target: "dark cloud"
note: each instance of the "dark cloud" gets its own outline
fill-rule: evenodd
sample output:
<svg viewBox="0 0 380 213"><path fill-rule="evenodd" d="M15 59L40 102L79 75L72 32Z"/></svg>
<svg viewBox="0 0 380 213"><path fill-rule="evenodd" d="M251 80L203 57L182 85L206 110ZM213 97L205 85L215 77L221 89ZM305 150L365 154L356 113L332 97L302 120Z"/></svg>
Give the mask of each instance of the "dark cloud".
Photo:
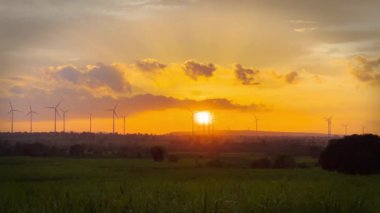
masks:
<svg viewBox="0 0 380 213"><path fill-rule="evenodd" d="M48 71L48 75L59 81L64 81L69 82L76 85L82 85L87 86L94 89L101 87L107 87L112 90L116 92L131 92L131 86L129 82L123 77L123 72L115 67L110 65L106 65L100 63L87 69L79 69L72 66L66 66L58 69L54 71Z"/></svg>
<svg viewBox="0 0 380 213"><path fill-rule="evenodd" d="M148 111L157 111L169 109L198 110L210 109L211 110L233 110L245 112L254 111L260 111L269 109L265 105L259 104L250 104L244 105L235 103L228 99L222 98L198 100L188 99L182 99L159 95L154 95L149 93L137 95L129 97L119 97L117 100L109 96L100 98L94 97L89 91L79 87L66 87L62 85L55 88L49 92L34 92L27 96L27 100L24 96L12 95L12 102L21 110L25 110L29 101L35 110L39 112L38 119L43 120L51 119L51 114L45 107L56 103L60 100L62 100L61 106L64 108L71 108L70 114L70 118L83 118L87 117L89 112L93 112L96 117L108 117L110 113L104 110L111 107L118 103L117 113L122 114L127 113L131 115ZM23 89L22 94L30 90L30 88L8 88L11 90L15 90ZM8 108L8 104L0 104L0 109L5 110ZM3 99L0 96L0 101ZM21 91L14 91L18 93Z"/></svg>
<svg viewBox="0 0 380 213"><path fill-rule="evenodd" d="M351 71L355 78L364 83L366 83L373 86L379 86L380 84L380 58L374 59L372 60L362 56L354 56L356 57L352 58L351 65L352 70Z"/></svg>
<svg viewBox="0 0 380 213"><path fill-rule="evenodd" d="M151 72L163 69L167 66L166 65L158 62L157 60L153 59L144 59L136 62L135 64L140 70L148 72Z"/></svg>
<svg viewBox="0 0 380 213"><path fill-rule="evenodd" d="M294 71L287 73L284 77L285 81L290 84L292 84L296 82L299 78L299 74L295 71Z"/></svg>
<svg viewBox="0 0 380 213"><path fill-rule="evenodd" d="M206 77L210 77L212 76L214 71L216 71L216 67L215 65L211 63L207 64L203 64L195 61L193 60L189 60L184 63L184 67L183 68L186 74L190 77L195 80L197 80L197 78L201 76Z"/></svg>
<svg viewBox="0 0 380 213"><path fill-rule="evenodd" d="M246 85L256 85L260 83L258 82L256 77L260 72L259 70L255 70L250 68L245 68L241 65L239 64L235 64L234 66L234 70L236 78L243 84Z"/></svg>
<svg viewBox="0 0 380 213"><path fill-rule="evenodd" d="M66 66L56 72L55 75L56 78L59 79L65 80L70 82L76 84L82 81L83 77L84 74L75 68L71 66Z"/></svg>
<svg viewBox="0 0 380 213"><path fill-rule="evenodd" d="M216 99L207 99L198 101L190 99L179 99L171 97L164 96L160 96L149 94L144 94L131 97L121 101L123 103L128 106L128 110L132 112L138 112L148 110L161 110L170 108L191 109L196 110L200 110L205 108L229 110L250 111L262 110L266 108L264 107L266 106L253 104L249 105L244 105L236 104L227 99L222 98Z"/></svg>

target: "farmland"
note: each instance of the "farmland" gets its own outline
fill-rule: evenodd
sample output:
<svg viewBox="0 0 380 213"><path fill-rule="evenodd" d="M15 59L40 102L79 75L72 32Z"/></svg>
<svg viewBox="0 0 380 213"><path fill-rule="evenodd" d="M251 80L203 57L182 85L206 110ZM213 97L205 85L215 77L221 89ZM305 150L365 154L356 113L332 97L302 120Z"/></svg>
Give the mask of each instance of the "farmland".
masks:
<svg viewBox="0 0 380 213"><path fill-rule="evenodd" d="M380 208L380 175L364 176L353 176L334 173L324 171L317 167L302 169L298 168L290 169L253 169L248 166L227 166L215 168L206 164L209 159L204 158L199 162L195 163L194 159L184 156L177 162L155 162L149 158L135 159L113 158L33 157L8 157L0 157L0 212L377 212ZM297 158L297 161L311 159Z"/></svg>

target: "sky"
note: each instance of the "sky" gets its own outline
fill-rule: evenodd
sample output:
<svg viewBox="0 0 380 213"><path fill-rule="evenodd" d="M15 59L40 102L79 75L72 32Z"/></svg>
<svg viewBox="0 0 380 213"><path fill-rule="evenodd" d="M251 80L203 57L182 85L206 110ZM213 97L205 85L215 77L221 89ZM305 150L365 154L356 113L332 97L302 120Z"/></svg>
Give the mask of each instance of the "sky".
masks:
<svg viewBox="0 0 380 213"><path fill-rule="evenodd" d="M0 0L0 131L10 131L9 101L19 111L14 113L15 131L29 131L29 103L35 112L33 131L52 131L54 114L47 106L54 106L61 100L60 109L69 110L66 116L66 131L89 131L89 113L93 116L92 129L97 132L112 132L112 113L106 110L117 105L116 132L123 132L123 121L120 117L126 115L126 132L131 133L146 133L161 134L176 131L191 131L191 111L207 110L214 114L214 127L220 130L246 130L254 128L254 115L259 119L259 130L299 132L327 132L326 117L333 116L332 128L333 134L344 134L344 124L348 124L348 133L361 133L363 125L366 132L380 134L380 12L380 1L374 0L353 1L325 0L318 1L274 0L261 1L257 0L108 0ZM62 118L58 117L57 129L62 131Z"/></svg>

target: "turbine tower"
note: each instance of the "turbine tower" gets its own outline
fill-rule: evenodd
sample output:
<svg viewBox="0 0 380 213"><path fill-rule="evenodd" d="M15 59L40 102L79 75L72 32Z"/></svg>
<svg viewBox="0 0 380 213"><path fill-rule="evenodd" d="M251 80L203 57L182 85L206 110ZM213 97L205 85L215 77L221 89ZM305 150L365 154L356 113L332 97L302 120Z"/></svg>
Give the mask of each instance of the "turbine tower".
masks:
<svg viewBox="0 0 380 213"><path fill-rule="evenodd" d="M191 115L192 125L192 137L194 137L194 132L195 134L194 130L195 131L194 129L195 123L194 119L195 113L193 110L189 109L187 110L190 111Z"/></svg>
<svg viewBox="0 0 380 213"><path fill-rule="evenodd" d="M14 127L14 112L22 112L18 110L13 108L13 106L11 102L9 102L10 107L10 111L6 114L8 115L11 114L11 133L13 133Z"/></svg>
<svg viewBox="0 0 380 213"><path fill-rule="evenodd" d="M37 112L33 111L33 110L30 104L29 105L29 112L25 115L28 116L29 116L30 120L30 133L34 132L33 131L33 114L37 114Z"/></svg>
<svg viewBox="0 0 380 213"><path fill-rule="evenodd" d="M327 117L325 119L327 123L328 127L327 131L328 129L328 135L330 138L331 134L332 120L333 117L331 116Z"/></svg>
<svg viewBox="0 0 380 213"><path fill-rule="evenodd" d="M90 123L89 130L90 134L92 131L92 113L90 113L89 115L90 121L90 122L89 125Z"/></svg>
<svg viewBox="0 0 380 213"><path fill-rule="evenodd" d="M56 122L57 114L59 117L59 113L58 108L62 101L60 101L54 106L48 106L45 108L53 109L54 111L54 132L56 132Z"/></svg>
<svg viewBox="0 0 380 213"><path fill-rule="evenodd" d="M67 109L66 110L62 109L61 109L63 121L63 132L65 132L66 122L66 113L70 111Z"/></svg>
<svg viewBox="0 0 380 213"><path fill-rule="evenodd" d="M343 126L345 129L345 134L347 137L348 133L348 124L346 123L347 124L343 124Z"/></svg>
<svg viewBox="0 0 380 213"><path fill-rule="evenodd" d="M255 127L256 135L258 132L258 123L259 119L255 116L254 115L255 121Z"/></svg>
<svg viewBox="0 0 380 213"><path fill-rule="evenodd" d="M126 120L127 114L126 112L123 116L123 133L125 136L126 132Z"/></svg>
<svg viewBox="0 0 380 213"><path fill-rule="evenodd" d="M111 111L112 113L113 122L112 131L113 135L115 132L115 116L118 117L117 112L116 114L116 109L118 105L118 103L115 103L117 104L113 107L115 108L110 109L106 109L106 111Z"/></svg>
<svg viewBox="0 0 380 213"><path fill-rule="evenodd" d="M365 126L364 125L360 126L362 127L362 133L364 136L365 132Z"/></svg>

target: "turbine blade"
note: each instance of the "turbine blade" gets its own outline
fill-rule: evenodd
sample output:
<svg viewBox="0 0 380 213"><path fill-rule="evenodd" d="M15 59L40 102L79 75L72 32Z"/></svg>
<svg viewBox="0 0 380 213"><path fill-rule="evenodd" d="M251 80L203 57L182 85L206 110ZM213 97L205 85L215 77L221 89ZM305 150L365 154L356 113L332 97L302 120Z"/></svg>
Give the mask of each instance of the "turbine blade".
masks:
<svg viewBox="0 0 380 213"><path fill-rule="evenodd" d="M118 105L118 103L116 103L113 109L116 110L116 109Z"/></svg>
<svg viewBox="0 0 380 213"><path fill-rule="evenodd" d="M10 100L9 102L10 108L13 109L13 106Z"/></svg>
<svg viewBox="0 0 380 213"><path fill-rule="evenodd" d="M59 104L60 105L62 101L61 99L55 107L58 108Z"/></svg>
<svg viewBox="0 0 380 213"><path fill-rule="evenodd" d="M116 116L118 118L119 117L116 111L114 110L113 112Z"/></svg>

